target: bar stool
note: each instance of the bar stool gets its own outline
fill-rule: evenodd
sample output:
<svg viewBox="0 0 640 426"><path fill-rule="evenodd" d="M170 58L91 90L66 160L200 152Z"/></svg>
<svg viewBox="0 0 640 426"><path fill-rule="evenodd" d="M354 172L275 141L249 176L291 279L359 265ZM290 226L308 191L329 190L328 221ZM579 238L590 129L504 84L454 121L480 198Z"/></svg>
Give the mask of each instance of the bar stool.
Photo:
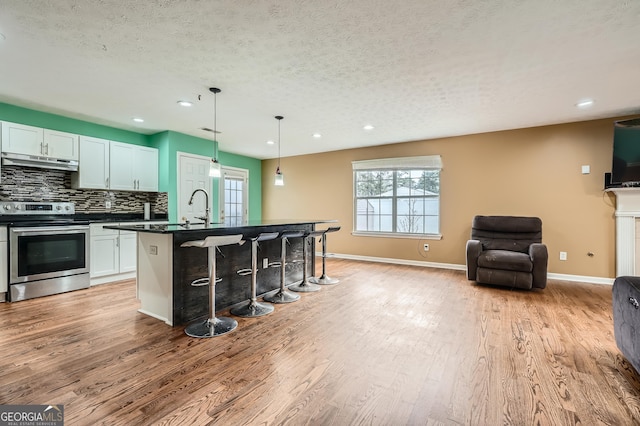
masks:
<svg viewBox="0 0 640 426"><path fill-rule="evenodd" d="M276 293L265 296L263 300L273 303L290 303L300 299L300 295L288 291L285 284L286 260L286 246L289 238L295 238L304 237L305 231L301 230L285 230L280 233L281 243L281 258L280 265L281 269L280 274L280 288Z"/></svg>
<svg viewBox="0 0 640 426"><path fill-rule="evenodd" d="M242 235L213 236L207 237L203 240L188 241L182 244L181 247L187 247L208 248L208 277L194 280L191 284L193 286L209 285L209 312L208 319L190 324L185 329L185 333L192 337L205 338L212 337L224 334L234 330L237 326L237 321L228 317L215 317L215 287L216 283L222 280L216 276L216 250L221 246L236 244L243 244Z"/></svg>
<svg viewBox="0 0 640 426"><path fill-rule="evenodd" d="M305 231L303 238L303 278L301 283L294 285L290 286L289 289L298 292L313 292L318 291L322 288L317 284L309 282L307 277L308 261L309 256L308 255L307 243L312 239L318 236L322 235L322 231Z"/></svg>
<svg viewBox="0 0 640 426"><path fill-rule="evenodd" d="M326 234L329 233L339 231L342 227L338 226L336 227L330 227L323 231L321 239L322 241L322 275L319 277L313 277L309 279L310 282L315 284L328 285L336 284L340 281L338 279L332 278L326 275L326 263L325 261L327 256L326 247Z"/></svg>
<svg viewBox="0 0 640 426"><path fill-rule="evenodd" d="M278 237L279 233L277 232L272 232L270 233L262 233L254 237L242 237L246 241L251 241L251 258L252 264L251 269L244 269L237 272L240 275L251 274L251 293L250 298L247 304L230 309L231 314L242 317L257 317L269 314L275 310L272 304L257 302L257 253L258 243L264 241L272 240Z"/></svg>

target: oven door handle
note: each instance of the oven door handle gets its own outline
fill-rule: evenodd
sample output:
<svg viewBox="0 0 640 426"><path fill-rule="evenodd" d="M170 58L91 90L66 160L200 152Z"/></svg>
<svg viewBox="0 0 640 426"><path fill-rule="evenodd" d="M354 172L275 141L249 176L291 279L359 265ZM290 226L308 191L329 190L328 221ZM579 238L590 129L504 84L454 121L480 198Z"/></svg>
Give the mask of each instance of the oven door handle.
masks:
<svg viewBox="0 0 640 426"><path fill-rule="evenodd" d="M82 226L77 225L73 226L59 226L39 227L17 228L11 228L11 232L25 234L32 233L44 233L42 232L51 233L64 233L83 232L89 230L89 226Z"/></svg>

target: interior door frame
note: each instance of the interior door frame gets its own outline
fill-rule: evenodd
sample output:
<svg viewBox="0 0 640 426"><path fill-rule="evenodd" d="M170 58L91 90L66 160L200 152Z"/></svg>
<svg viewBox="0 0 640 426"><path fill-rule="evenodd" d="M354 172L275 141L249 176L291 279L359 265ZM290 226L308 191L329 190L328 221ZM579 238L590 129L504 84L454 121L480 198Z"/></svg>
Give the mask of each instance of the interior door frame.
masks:
<svg viewBox="0 0 640 426"><path fill-rule="evenodd" d="M218 187L219 194L218 199L218 218L222 218L224 205L223 200L225 199L224 190L225 173L245 179L245 187L243 193L243 203L245 208L243 215L243 222L248 222L249 213L249 170L246 169L228 166L221 166L221 176L219 180Z"/></svg>
<svg viewBox="0 0 640 426"><path fill-rule="evenodd" d="M177 215L176 221L181 223L182 211L182 207L180 202L181 198L181 186L182 181L181 158L184 157L210 162L212 158L205 156L199 155L185 152L177 151L176 156L177 177L176 200L177 207L176 211ZM209 207L213 213L213 198L214 197L213 190L213 178L208 178L209 186L207 190L209 196Z"/></svg>

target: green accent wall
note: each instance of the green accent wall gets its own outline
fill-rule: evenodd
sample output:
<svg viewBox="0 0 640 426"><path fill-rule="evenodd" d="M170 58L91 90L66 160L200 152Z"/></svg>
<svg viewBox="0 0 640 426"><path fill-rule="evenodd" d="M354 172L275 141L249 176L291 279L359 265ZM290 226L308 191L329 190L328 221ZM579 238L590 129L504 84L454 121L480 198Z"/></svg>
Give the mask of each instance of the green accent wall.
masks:
<svg viewBox="0 0 640 426"><path fill-rule="evenodd" d="M165 131L151 135L147 135L57 115L24 108L0 102L0 120L28 125L121 142L158 148L159 154L159 191L168 193L169 221L177 222L177 151L211 157L214 151L214 141L191 136L171 131ZM218 152L218 159L222 166L227 166L249 170L249 221L259 221L262 217L262 178L261 160L249 157L223 152ZM214 184L214 190L212 196L212 212L214 221L218 219L218 185Z"/></svg>
<svg viewBox="0 0 640 426"><path fill-rule="evenodd" d="M175 201L177 192L177 152L184 152L209 157L214 154L214 141L195 137L172 131L166 131L151 136L152 146L158 148L160 161L159 170L160 177L159 186L160 191L169 192L169 217L171 222L179 221L177 214L177 205ZM218 160L223 167L225 166L245 169L249 171L249 192L248 196L249 210L249 221L260 221L262 216L261 201L262 186L261 171L261 160L223 152L218 152ZM214 181L212 199L212 217L215 222L219 219L218 210L218 185Z"/></svg>

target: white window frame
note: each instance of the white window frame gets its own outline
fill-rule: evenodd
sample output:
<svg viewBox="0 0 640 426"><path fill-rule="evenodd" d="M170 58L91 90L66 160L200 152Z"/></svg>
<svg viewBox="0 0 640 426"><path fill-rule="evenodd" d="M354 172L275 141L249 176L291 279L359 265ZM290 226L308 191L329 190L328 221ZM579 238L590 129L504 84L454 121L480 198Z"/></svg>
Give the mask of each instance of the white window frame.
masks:
<svg viewBox="0 0 640 426"><path fill-rule="evenodd" d="M382 237L420 239L441 239L441 212L439 207L438 214L439 228L439 233L435 234L427 234L373 231L367 231L357 230L357 203L356 172L361 171L391 171L414 170L437 170L439 173L442 169L442 161L440 155L431 155L429 156L401 157L355 161L352 161L353 181L353 214L352 235L359 236ZM397 199L394 194L394 201Z"/></svg>

